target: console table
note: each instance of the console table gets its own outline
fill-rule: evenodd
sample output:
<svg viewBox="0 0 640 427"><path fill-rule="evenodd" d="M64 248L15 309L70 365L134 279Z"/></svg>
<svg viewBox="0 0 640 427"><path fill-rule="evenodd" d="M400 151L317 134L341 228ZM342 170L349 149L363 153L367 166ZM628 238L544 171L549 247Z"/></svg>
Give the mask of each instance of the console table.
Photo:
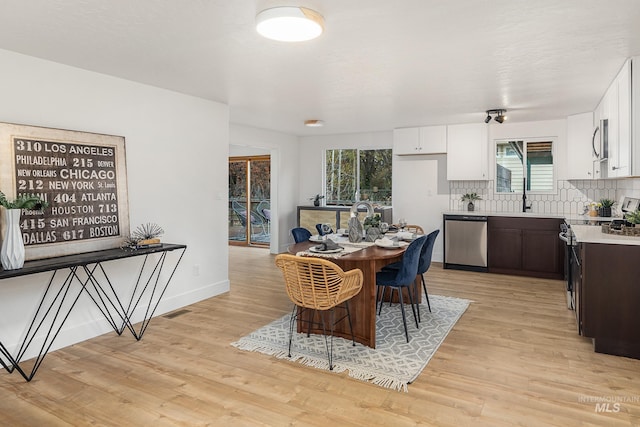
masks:
<svg viewBox="0 0 640 427"><path fill-rule="evenodd" d="M82 293L86 292L99 309L116 333L120 336L125 329L129 330L137 341L141 339L186 250L186 245L174 244L162 244L161 246L141 249L110 249L25 262L24 268L15 270L0 270L0 280L47 272L52 272L23 340L18 349L12 355L0 339L0 364L10 373L18 371L26 381L31 381ZM131 295L125 299L116 290L102 263L133 257L143 257ZM38 354L31 368L24 368L22 361L27 351L34 343L35 337L40 334L44 335L44 340L38 349ZM130 319L138 307L144 310L144 317L137 330ZM170 274L166 277L161 275L167 260L167 253L178 250L176 257L169 264ZM62 277L62 283L54 280L59 273ZM157 259L149 256L157 253Z"/></svg>

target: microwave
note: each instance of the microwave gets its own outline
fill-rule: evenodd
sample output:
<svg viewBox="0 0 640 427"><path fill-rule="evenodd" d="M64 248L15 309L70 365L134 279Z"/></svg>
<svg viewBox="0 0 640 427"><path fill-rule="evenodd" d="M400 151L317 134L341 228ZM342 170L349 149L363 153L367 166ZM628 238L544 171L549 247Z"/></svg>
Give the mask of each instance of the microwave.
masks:
<svg viewBox="0 0 640 427"><path fill-rule="evenodd" d="M595 159L601 162L608 160L608 153L609 143L608 138L609 132L608 123L608 119L601 119L597 127L595 128L592 139L592 148Z"/></svg>

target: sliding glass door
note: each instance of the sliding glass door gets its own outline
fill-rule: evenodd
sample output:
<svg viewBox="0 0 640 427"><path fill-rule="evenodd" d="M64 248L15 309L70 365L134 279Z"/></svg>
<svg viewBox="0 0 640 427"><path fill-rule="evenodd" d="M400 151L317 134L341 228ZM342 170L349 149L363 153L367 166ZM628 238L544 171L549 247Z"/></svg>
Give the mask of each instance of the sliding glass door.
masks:
<svg viewBox="0 0 640 427"><path fill-rule="evenodd" d="M271 207L270 202L270 156L250 156L248 157L233 157L229 159L229 240L230 244L247 245L259 245L268 246L270 242Z"/></svg>

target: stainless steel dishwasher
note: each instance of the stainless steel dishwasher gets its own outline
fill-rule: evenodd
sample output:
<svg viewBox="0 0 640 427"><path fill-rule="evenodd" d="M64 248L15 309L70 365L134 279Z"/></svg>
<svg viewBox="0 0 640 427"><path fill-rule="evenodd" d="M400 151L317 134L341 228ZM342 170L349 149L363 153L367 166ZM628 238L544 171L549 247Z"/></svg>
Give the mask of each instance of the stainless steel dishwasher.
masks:
<svg viewBox="0 0 640 427"><path fill-rule="evenodd" d="M487 271L487 216L461 215L447 215L444 215L444 268L477 271Z"/></svg>

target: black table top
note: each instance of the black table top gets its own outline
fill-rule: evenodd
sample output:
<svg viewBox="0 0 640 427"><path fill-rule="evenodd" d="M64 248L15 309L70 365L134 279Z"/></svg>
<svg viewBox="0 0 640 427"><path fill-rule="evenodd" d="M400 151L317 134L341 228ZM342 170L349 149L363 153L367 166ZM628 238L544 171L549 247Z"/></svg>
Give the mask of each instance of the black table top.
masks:
<svg viewBox="0 0 640 427"><path fill-rule="evenodd" d="M146 255L159 252L165 252L180 249L186 249L187 245L177 244L169 244L167 243L160 246L147 248L135 249L125 248L127 249L118 248L88 252L44 259L25 261L23 268L14 270L5 270L0 267L0 280L3 279L39 273L72 267L93 264L106 261L132 257Z"/></svg>

